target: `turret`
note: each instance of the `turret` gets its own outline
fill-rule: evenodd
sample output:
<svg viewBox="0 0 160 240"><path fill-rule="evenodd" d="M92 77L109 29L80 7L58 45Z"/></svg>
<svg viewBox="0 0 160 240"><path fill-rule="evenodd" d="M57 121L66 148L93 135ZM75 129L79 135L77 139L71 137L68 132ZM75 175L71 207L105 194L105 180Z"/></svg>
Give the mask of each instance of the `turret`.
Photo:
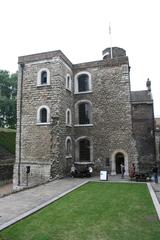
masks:
<svg viewBox="0 0 160 240"><path fill-rule="evenodd" d="M112 48L107 48L102 51L103 59L106 59L111 58L111 49L112 49L112 58L119 58L125 56L126 56L126 51L124 49L117 47L112 47Z"/></svg>

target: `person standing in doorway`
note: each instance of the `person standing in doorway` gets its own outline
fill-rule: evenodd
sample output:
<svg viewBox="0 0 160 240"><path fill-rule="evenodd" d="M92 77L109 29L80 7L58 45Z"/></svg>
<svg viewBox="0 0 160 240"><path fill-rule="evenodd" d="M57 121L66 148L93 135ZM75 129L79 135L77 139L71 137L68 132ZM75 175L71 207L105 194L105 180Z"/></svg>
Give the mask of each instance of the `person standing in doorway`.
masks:
<svg viewBox="0 0 160 240"><path fill-rule="evenodd" d="M121 169L121 178L124 178L125 168L124 164L123 163L120 165Z"/></svg>

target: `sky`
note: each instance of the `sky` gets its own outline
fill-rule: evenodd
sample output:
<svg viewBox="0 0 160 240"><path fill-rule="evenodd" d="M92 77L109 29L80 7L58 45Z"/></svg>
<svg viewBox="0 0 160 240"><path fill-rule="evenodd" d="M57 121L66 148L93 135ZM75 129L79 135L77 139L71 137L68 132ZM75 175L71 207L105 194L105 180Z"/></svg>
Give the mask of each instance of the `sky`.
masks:
<svg viewBox="0 0 160 240"><path fill-rule="evenodd" d="M145 90L147 77L151 80L151 85L154 102L154 108L155 116L160 117L160 88L159 84L160 44L160 13L159 0L13 0L0 0L0 69L7 70L11 73L17 72L18 67L17 62L19 56L43 52L56 50L60 49L68 57L73 64L78 63L98 60L102 60L102 50L110 46L109 23L111 24L112 46L120 47L125 49L128 57L131 68L131 90Z"/></svg>

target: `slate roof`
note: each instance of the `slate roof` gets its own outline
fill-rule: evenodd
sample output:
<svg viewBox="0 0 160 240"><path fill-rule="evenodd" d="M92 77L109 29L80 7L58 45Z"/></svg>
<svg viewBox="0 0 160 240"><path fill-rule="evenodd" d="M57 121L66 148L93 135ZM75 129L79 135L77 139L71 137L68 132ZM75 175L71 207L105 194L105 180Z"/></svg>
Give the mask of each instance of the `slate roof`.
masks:
<svg viewBox="0 0 160 240"><path fill-rule="evenodd" d="M131 91L131 102L136 102L140 103L139 102L143 103L147 102L148 104L148 102L152 103L153 101L151 92L147 91L149 90L144 90L142 91Z"/></svg>

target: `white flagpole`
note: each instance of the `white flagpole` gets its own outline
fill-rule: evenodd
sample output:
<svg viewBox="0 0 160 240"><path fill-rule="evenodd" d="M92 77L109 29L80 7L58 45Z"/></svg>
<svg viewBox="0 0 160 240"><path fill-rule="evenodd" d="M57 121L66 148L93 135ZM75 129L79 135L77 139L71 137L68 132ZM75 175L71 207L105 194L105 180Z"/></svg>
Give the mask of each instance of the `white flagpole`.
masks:
<svg viewBox="0 0 160 240"><path fill-rule="evenodd" d="M109 28L110 42L110 48L111 56L111 60L113 57L112 46L112 42L111 29L111 24L109 22Z"/></svg>

